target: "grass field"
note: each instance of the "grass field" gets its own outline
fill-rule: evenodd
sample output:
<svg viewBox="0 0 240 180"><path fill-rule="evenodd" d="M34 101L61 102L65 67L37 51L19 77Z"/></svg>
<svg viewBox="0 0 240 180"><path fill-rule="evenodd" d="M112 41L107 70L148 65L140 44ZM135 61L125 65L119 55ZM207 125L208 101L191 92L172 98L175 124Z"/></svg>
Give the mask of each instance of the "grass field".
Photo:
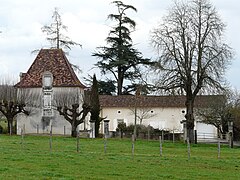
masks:
<svg viewBox="0 0 240 180"><path fill-rule="evenodd" d="M221 146L221 158L218 160L218 154L217 145L207 145L205 144L191 145L191 157L188 161L187 146L183 143L175 143L167 142L163 144L163 154L160 158L159 151L159 141L151 141L137 140L135 144L135 149L134 158L132 155L132 145L130 140L126 139L122 140L118 139L108 139L106 153L104 153L104 139L80 139L80 149L77 153L76 146L76 139L68 137L52 137L52 148L50 152L49 140L49 136L25 136L23 140L21 136L14 136L0 135L0 179L230 179L240 179L240 148L229 149L228 146Z"/></svg>

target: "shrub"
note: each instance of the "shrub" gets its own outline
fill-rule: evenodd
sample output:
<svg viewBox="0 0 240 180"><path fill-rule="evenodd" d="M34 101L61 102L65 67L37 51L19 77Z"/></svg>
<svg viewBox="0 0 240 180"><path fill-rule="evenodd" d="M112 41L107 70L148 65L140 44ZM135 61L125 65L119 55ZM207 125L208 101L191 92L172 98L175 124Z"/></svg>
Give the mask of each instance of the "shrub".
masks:
<svg viewBox="0 0 240 180"><path fill-rule="evenodd" d="M148 126L142 125L137 124L136 127L136 133L137 137L146 138L148 134L149 132L150 134L150 135L154 133L154 128L152 126ZM118 132L120 132L120 129L122 129L122 136L124 133L126 137L131 137L132 133L133 135L134 129L134 124L130 124L129 126L126 126L126 123L123 124L121 123L120 122L116 130Z"/></svg>
<svg viewBox="0 0 240 180"><path fill-rule="evenodd" d="M116 129L116 131L120 133L122 139L123 135L124 131L125 132L127 128L126 127L126 123L122 122L120 123L119 123Z"/></svg>

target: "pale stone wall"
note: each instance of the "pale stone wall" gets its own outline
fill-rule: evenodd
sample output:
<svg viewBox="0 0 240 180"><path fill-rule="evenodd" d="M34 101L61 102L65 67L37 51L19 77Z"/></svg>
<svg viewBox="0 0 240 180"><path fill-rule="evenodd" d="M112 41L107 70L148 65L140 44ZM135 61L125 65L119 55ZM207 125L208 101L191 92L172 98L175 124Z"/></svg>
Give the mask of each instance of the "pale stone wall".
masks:
<svg viewBox="0 0 240 180"><path fill-rule="evenodd" d="M24 130L26 134L33 133L49 133L51 125L53 129L53 134L64 134L64 129L66 135L71 135L71 127L70 123L65 120L63 116L60 116L56 109L55 105L53 112L54 116L50 119L44 120L42 117L42 88L26 88L25 91L27 91L28 97L26 102L28 106L34 106L29 108L32 113L28 116L20 113L17 117L17 134L21 134L21 130ZM137 108L137 116L143 117L142 124L147 126L149 125L157 129L169 131L173 131L173 129L175 133L183 133L183 124L180 122L185 119L183 111L185 111L185 108L179 108L175 107L169 108L151 108L145 109L141 108ZM100 113L100 116L110 120L109 125L109 131L116 131L117 126L119 121L124 121L127 125L134 124L134 108L118 107L103 107ZM80 88L70 88L72 87L59 88L53 87L53 95L54 99L58 93L65 93L70 92L80 95L80 104L82 104L82 97L84 90ZM195 129L200 133L217 133L216 128L210 125L203 124L196 121L195 125ZM90 130L90 125L89 121L90 117L90 112L86 119L86 123L79 124L79 130L85 129ZM100 133L104 133L103 122L100 125ZM140 124L139 119L137 119L137 124ZM19 96L20 94L20 88L19 90Z"/></svg>
<svg viewBox="0 0 240 180"><path fill-rule="evenodd" d="M152 126L154 128L158 129L171 131L173 130L176 132L182 132L183 130L183 126L181 122L184 118L184 114L181 112L185 109L183 108L148 108L145 112L142 108L137 108L137 112L138 116L142 117L145 116L142 121L142 124L147 126L148 125ZM117 127L118 123L118 120L123 120L126 124L127 126L131 124L134 124L135 117L134 113L134 109L127 108L123 108L119 107L120 108L103 108L101 114L102 117L107 117L108 120L110 120L109 127L110 131L115 131ZM137 119L137 124L140 124L139 119Z"/></svg>
<svg viewBox="0 0 240 180"><path fill-rule="evenodd" d="M146 118L142 120L142 124L146 126L150 125L151 126L156 129L165 130L170 132L174 130L174 133L183 133L183 124L180 122L185 119L184 114L185 116L185 108L182 108L173 107L169 108L148 108L147 111L148 116L145 116ZM118 120L123 120L126 124L127 126L131 124L134 124L135 115L134 114L134 109L123 107L116 108L114 107L109 107L107 108L103 108L101 112L101 117L106 117L106 119L110 120L109 125L109 130L112 131L116 131L117 126L118 124ZM214 126L210 125L202 124L204 123L197 122L197 118L196 116L195 129L200 133L209 133L216 134L217 130ZM138 115L142 113L141 108L137 108L137 111ZM100 132L104 133L102 128L102 124ZM139 124L139 120L137 118L137 124Z"/></svg>
<svg viewBox="0 0 240 180"><path fill-rule="evenodd" d="M42 118L42 102L43 104L42 95L42 88L27 88L22 90L18 89L19 93L19 97L21 95L23 91L29 96L26 102L27 106L26 109L31 111L29 116L27 116L23 114L19 114L17 117L17 134L21 134L22 129L26 134L39 133L48 133L50 132L50 128L52 125L52 130L53 134L63 134L70 135L71 133L71 126L69 122L64 119L64 117L59 115L59 113L56 109L56 104L55 102L56 94L61 93L66 93L70 92L74 94L79 94L80 100L79 98L80 107L82 106L83 100L83 94L84 90L77 87L70 87L58 88L54 87L53 90L53 102L52 100L53 116L50 118ZM79 126L79 130L83 130L85 125L86 130L90 128L89 122L86 122L84 126L84 124L80 124ZM89 120L89 116L85 119Z"/></svg>

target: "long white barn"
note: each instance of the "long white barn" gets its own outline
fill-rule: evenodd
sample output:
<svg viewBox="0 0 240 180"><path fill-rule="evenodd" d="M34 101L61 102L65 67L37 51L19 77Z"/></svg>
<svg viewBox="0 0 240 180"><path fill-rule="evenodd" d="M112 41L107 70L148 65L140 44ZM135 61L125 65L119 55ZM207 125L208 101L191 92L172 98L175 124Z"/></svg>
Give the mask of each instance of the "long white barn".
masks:
<svg viewBox="0 0 240 180"><path fill-rule="evenodd" d="M137 124L149 125L156 129L178 133L184 133L183 122L186 110L185 105L185 96L139 96L139 97L128 95L114 96L104 95L100 95L101 113L101 117L105 117L109 120L109 130L113 132L116 131L117 126L119 122L125 122L127 125L134 124L135 118L135 109L136 111L136 116ZM217 137L217 130L214 126L201 123L199 117L195 117L195 130L197 130L199 137L206 136ZM197 96L195 103L196 108L206 107L209 102L215 101L220 96Z"/></svg>

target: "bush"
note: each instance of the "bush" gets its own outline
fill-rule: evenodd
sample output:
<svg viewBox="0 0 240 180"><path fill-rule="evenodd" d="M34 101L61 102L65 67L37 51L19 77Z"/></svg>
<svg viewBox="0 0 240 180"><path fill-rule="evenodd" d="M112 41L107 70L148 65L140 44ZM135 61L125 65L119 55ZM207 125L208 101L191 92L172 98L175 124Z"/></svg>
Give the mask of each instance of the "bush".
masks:
<svg viewBox="0 0 240 180"><path fill-rule="evenodd" d="M150 135L154 133L154 128L152 126L148 126L142 125L137 124L136 127L136 133L137 137L144 138L145 138L149 135L147 134L150 133ZM122 130L121 135L125 134L125 137L129 137L129 139L132 135L134 131L134 124L130 124L129 126L126 126L126 123L119 123L119 124L116 130L118 132L120 132L120 128Z"/></svg>
<svg viewBox="0 0 240 180"><path fill-rule="evenodd" d="M121 138L123 138L123 135L127 128L126 127L126 123L122 122L120 123L119 123L116 129L117 132L120 133Z"/></svg>

